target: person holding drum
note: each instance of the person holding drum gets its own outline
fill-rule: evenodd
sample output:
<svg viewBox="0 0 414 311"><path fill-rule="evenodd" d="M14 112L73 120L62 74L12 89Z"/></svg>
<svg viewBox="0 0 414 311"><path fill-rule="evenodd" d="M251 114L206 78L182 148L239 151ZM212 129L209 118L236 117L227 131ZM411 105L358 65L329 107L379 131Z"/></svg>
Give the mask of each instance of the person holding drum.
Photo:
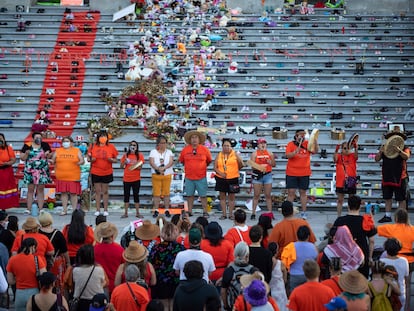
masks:
<svg viewBox="0 0 414 311"><path fill-rule="evenodd" d="M305 139L306 132L304 129L300 129L295 132L294 140L287 144L285 153L287 160L288 158L286 169L286 187L288 191L287 201L293 202L296 195L296 189L299 189L301 207L302 209L301 216L303 219L307 219L306 209L307 207L307 195L306 193L309 186L311 171L310 159L311 155L318 152L319 148L317 141L319 131L316 129L313 130L309 141Z"/></svg>
<svg viewBox="0 0 414 311"><path fill-rule="evenodd" d="M358 152L357 139L351 139L355 137L359 134L354 134L349 142L344 142L336 146L335 152L333 156L333 160L336 165L336 182L337 204L337 213L339 218L341 216L344 199L344 195L347 194L351 196L356 194L357 178L356 168L357 164L358 156ZM354 149L352 153L352 148Z"/></svg>
<svg viewBox="0 0 414 311"><path fill-rule="evenodd" d="M391 214L393 194L400 208L407 208L406 204L407 186L408 182L407 161L410 156L410 149L404 144L407 137L401 130L400 126L394 126L393 130L388 133L384 136L386 140L385 144L381 146L378 152L375 156L375 161L378 162L382 159L382 186L383 198L385 201L385 216L378 221L379 223L392 222Z"/></svg>
<svg viewBox="0 0 414 311"><path fill-rule="evenodd" d="M140 201L139 200L139 195L141 175L141 169L144 162L144 158L143 154L139 151L139 147L137 142L134 140L129 143L129 147L128 149L121 159L120 165L124 170L123 180L124 200L124 207L125 211L121 218L127 218L130 199L130 192L132 188L134 201L134 205L136 210L136 217L142 218L139 212Z"/></svg>
<svg viewBox="0 0 414 311"><path fill-rule="evenodd" d="M233 139L233 145L231 139L227 138L223 138L222 143L222 151L218 153L214 163L215 177L216 183L215 190L220 192L219 193L220 206L223 214L220 219L227 219L227 207L226 200L228 196L229 219L234 219L233 212L235 205L235 194L240 192L239 179L239 171L243 166L243 161L239 155L231 148L235 146L236 142Z"/></svg>
<svg viewBox="0 0 414 311"><path fill-rule="evenodd" d="M265 138L259 138L257 150L252 153L249 163L253 168L252 180L254 193L253 199L251 220L256 219L255 213L262 191L264 192L266 203L267 209L270 213L272 210L272 201L271 197L272 183L273 178L272 173L272 168L276 166L275 158L273 153L267 150L267 142Z"/></svg>

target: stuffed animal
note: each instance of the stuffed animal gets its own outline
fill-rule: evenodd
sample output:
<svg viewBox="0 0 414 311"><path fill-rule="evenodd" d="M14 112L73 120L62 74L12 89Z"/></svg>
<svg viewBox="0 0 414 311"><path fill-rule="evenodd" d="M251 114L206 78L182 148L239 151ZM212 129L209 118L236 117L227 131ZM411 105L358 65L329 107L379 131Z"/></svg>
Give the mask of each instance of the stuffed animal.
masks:
<svg viewBox="0 0 414 311"><path fill-rule="evenodd" d="M156 61L152 59L146 63L146 67L149 69L151 69L151 72L148 78L152 80L152 79L156 80L161 81L163 80L164 76L163 72L159 69Z"/></svg>
<svg viewBox="0 0 414 311"><path fill-rule="evenodd" d="M230 27L226 30L228 31L227 35L227 39L230 40L238 40L239 38L237 31L236 33L236 28L234 27Z"/></svg>
<svg viewBox="0 0 414 311"><path fill-rule="evenodd" d="M226 58L225 52L224 54L220 49L217 49L213 54L213 58L216 60L225 60Z"/></svg>

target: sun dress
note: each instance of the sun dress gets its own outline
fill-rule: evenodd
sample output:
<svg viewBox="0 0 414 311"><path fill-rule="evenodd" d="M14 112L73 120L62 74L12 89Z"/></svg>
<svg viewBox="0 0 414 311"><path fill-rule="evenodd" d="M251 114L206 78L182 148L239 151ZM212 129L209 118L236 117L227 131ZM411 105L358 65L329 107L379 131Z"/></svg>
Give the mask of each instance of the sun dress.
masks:
<svg viewBox="0 0 414 311"><path fill-rule="evenodd" d="M275 299L280 310L281 311L288 311L288 308L286 306L288 302L287 296L286 294L285 283L283 279L283 274L281 268L281 260L277 260L275 266L272 271L271 281L270 279L269 285L271 292L271 296Z"/></svg>

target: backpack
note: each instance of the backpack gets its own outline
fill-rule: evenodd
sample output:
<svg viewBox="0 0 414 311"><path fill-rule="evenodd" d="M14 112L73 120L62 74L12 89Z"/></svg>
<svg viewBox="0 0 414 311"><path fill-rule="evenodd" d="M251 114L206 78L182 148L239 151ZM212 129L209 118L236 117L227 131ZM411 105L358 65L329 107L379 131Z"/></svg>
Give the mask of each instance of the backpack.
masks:
<svg viewBox="0 0 414 311"><path fill-rule="evenodd" d="M237 266L233 263L232 263L228 266L231 267L234 271L234 273L231 281L229 286L227 290L227 294L226 298L228 305L229 306L233 306L237 298L242 292L240 280L240 277L245 274L251 274L251 272L254 267L250 264L244 267Z"/></svg>
<svg viewBox="0 0 414 311"><path fill-rule="evenodd" d="M393 309L390 301L386 295L388 288L389 285L385 286L382 292L376 292L371 283L368 283L369 287L370 290L373 295L373 298L371 302L371 311L393 311Z"/></svg>

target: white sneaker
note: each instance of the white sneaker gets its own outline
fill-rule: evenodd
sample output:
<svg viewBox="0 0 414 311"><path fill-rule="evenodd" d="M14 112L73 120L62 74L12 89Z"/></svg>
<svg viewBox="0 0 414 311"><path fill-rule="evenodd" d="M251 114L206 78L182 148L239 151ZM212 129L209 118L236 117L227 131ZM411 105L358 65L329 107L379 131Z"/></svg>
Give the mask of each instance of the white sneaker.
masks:
<svg viewBox="0 0 414 311"><path fill-rule="evenodd" d="M100 214L99 210L98 212L97 210L94 214L95 216L99 216Z"/></svg>
<svg viewBox="0 0 414 311"><path fill-rule="evenodd" d="M301 212L301 218L305 220L307 219L307 213L305 212Z"/></svg>
<svg viewBox="0 0 414 311"><path fill-rule="evenodd" d="M110 214L106 211L104 211L103 215L106 216L108 216Z"/></svg>
<svg viewBox="0 0 414 311"><path fill-rule="evenodd" d="M31 211L28 209L27 208L24 212L24 214L31 214Z"/></svg>

